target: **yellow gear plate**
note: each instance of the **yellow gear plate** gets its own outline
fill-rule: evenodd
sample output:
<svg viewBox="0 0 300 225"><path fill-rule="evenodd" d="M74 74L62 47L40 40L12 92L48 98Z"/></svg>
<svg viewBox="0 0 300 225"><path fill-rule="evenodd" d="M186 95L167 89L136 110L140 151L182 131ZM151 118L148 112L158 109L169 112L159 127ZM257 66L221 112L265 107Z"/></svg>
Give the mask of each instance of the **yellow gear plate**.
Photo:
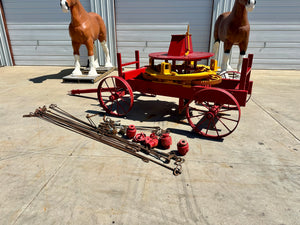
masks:
<svg viewBox="0 0 300 225"><path fill-rule="evenodd" d="M196 70L192 73L188 74L178 74L177 72L171 71L171 65L168 63L164 63L164 61L161 65L161 70L160 72L153 69L149 68L146 69L146 73L143 74L143 78L147 80L150 80L155 82L182 85L201 85L205 86L210 85L214 85L218 84L222 82L222 77L218 75L217 76L216 71L210 70L210 67L203 65L198 65Z"/></svg>

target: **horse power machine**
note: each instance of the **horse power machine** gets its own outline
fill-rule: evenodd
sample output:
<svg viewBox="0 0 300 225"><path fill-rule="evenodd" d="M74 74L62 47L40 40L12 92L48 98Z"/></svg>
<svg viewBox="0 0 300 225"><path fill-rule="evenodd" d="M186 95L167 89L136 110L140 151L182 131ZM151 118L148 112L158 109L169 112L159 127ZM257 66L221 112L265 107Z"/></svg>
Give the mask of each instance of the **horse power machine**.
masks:
<svg viewBox="0 0 300 225"><path fill-rule="evenodd" d="M100 104L107 113L116 116L125 116L132 109L134 101L133 93L136 92L153 95L159 95L178 98L179 100L178 108L180 113L185 112L188 121L193 131L203 136L210 138L222 138L232 133L239 124L241 112L240 106L246 106L247 101L251 95L253 82L250 79L253 55L249 53L248 58L243 59L241 74L239 79L225 79L218 75L217 70L217 62L212 59L209 67L198 63L202 60L206 60L213 56L213 53L205 52L194 52L193 49L191 35L188 30L187 34L179 35L173 35L170 44L168 52L157 52L149 54L149 65L140 68L139 51L135 51L135 61L122 64L121 53L117 53L118 67L118 76L110 76L101 80L97 89L72 90L71 95L96 92L99 100ZM135 69L123 71L123 68L130 65L135 65Z"/></svg>

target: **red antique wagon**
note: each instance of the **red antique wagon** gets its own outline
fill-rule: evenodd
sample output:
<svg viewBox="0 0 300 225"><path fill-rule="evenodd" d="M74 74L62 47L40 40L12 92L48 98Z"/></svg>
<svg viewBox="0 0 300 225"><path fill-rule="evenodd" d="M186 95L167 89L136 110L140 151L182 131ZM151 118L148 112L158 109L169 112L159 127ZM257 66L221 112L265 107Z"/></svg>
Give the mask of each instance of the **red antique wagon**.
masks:
<svg viewBox="0 0 300 225"><path fill-rule="evenodd" d="M222 138L232 133L236 128L240 120L241 111L240 107L246 105L247 100L251 94L253 82L250 79L253 55L249 55L243 61L242 69L240 79L224 79L220 82L211 83L184 82L184 80L175 80L181 79L179 73L170 80L162 80L162 76L157 75L156 79L147 79L149 75L149 69L154 68L154 60L164 60L162 69L169 69L166 67L176 68L177 72L181 69L183 73L188 74L191 68L197 68L197 62L211 57L213 53L197 52L193 52L190 44L188 44L188 54L180 54L180 56L169 55L165 52L150 54L150 65L145 67L140 67L139 52L135 51L135 61L126 63L122 63L121 54L117 54L118 64L118 76L112 76L104 78L99 84L97 89L77 90L72 90L70 94L74 94L97 92L98 99L101 105L106 112L112 115L119 116L124 116L132 109L134 101L133 92L139 92L147 94L174 97L179 99L179 112L185 112L186 117L194 132L198 133L203 136L213 138ZM123 71L123 67L135 64L135 69ZM169 72L168 76L172 78L173 72ZM184 62L178 66L178 61ZM189 37L187 41L191 41ZM169 59L172 63L168 63Z"/></svg>

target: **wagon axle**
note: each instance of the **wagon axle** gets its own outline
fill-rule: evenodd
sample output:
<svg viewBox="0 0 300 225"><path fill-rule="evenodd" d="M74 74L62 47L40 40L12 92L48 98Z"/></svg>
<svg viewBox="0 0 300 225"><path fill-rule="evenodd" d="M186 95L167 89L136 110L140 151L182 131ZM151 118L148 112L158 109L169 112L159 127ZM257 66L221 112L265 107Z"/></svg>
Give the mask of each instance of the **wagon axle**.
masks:
<svg viewBox="0 0 300 225"><path fill-rule="evenodd" d="M217 117L217 116L219 112L220 107L215 105L211 107L210 107L208 112L205 113L205 117L208 119L212 119L216 117Z"/></svg>
<svg viewBox="0 0 300 225"><path fill-rule="evenodd" d="M112 101L115 101L121 98L125 95L125 91L117 91L119 92L112 93L109 98L111 102Z"/></svg>

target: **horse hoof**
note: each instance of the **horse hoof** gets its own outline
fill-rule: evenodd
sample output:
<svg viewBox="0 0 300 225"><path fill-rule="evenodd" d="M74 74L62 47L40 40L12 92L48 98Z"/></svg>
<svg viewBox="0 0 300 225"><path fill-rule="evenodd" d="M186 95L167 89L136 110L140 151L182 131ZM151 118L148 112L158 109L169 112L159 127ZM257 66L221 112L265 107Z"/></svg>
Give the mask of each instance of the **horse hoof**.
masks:
<svg viewBox="0 0 300 225"><path fill-rule="evenodd" d="M229 64L226 69L226 71L234 71L234 70Z"/></svg>
<svg viewBox="0 0 300 225"><path fill-rule="evenodd" d="M97 68L101 67L100 66L97 59L96 61L95 59L94 63L94 67Z"/></svg>
<svg viewBox="0 0 300 225"><path fill-rule="evenodd" d="M97 76L98 75L96 69L95 70L94 68L90 70L88 74L88 76Z"/></svg>
<svg viewBox="0 0 300 225"><path fill-rule="evenodd" d="M78 76L82 75L82 72L79 70L75 69L75 71L74 69L71 75L74 76Z"/></svg>
<svg viewBox="0 0 300 225"><path fill-rule="evenodd" d="M105 67L109 68L113 67L112 63L108 62L109 63L105 63Z"/></svg>

